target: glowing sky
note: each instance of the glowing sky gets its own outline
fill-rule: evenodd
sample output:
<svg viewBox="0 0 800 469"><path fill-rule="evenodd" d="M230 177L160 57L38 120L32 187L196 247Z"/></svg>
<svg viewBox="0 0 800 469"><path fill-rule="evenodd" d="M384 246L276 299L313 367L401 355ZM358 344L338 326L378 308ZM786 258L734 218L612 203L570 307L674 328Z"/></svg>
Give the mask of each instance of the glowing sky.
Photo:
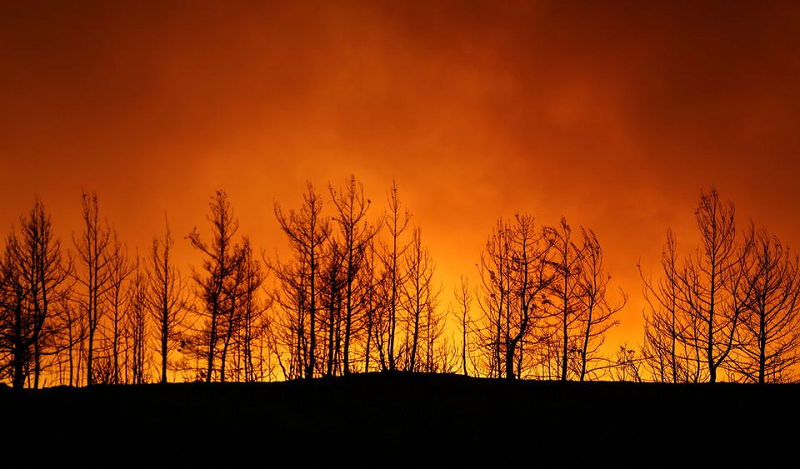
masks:
<svg viewBox="0 0 800 469"><path fill-rule="evenodd" d="M439 278L450 293L460 273L475 277L478 254L496 218L520 211L532 213L541 224L556 224L562 213L576 229L580 224L597 231L614 281L633 296L612 342L640 342L641 288L636 267L639 258L648 271L656 266L668 226L676 230L679 243L694 241L693 212L701 189L712 185L737 204L740 224L751 217L794 246L800 245L798 162L800 138L800 2L756 2L468 2L393 2L268 3L132 2L3 2L0 7L0 223L4 234L40 193L53 218L55 229L68 245L71 232L79 229L81 188L97 190L101 208L130 246L145 251L167 212L176 238L198 225L204 234L208 200L215 189L226 189L242 225L257 249L285 248L272 212L274 200L289 208L298 206L307 179L323 191L329 180L338 186L351 172L365 183L368 195L382 207L393 176L437 263ZM179 240L178 250L187 265L193 258L187 241Z"/></svg>

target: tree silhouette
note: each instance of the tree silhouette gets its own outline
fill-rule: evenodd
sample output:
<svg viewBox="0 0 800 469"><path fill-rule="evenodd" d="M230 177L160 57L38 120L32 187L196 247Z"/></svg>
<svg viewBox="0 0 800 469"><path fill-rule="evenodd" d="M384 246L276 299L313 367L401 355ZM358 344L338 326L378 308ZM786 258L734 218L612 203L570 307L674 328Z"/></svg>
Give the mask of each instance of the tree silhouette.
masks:
<svg viewBox="0 0 800 469"><path fill-rule="evenodd" d="M134 262L131 266L131 278L128 289L127 300L125 312L127 336L125 351L128 357L126 370L131 371L124 382L134 384L145 384L148 379L147 365L148 349L148 319L151 298L149 289L148 274L142 270L138 251Z"/></svg>
<svg viewBox="0 0 800 469"><path fill-rule="evenodd" d="M579 298L582 304L582 313L579 318L581 331L582 345L579 353L580 357L580 365L579 380L584 381L588 372L593 372L592 363L599 360L599 348L604 342L605 333L612 327L620 323L614 316L626 305L627 295L621 290L621 303L613 305L609 303L607 296L607 287L611 277L604 270L603 252L594 232L582 228L583 246L583 263L580 274L580 290Z"/></svg>
<svg viewBox="0 0 800 469"><path fill-rule="evenodd" d="M328 218L322 216L323 202L309 181L300 212L292 210L286 216L276 202L275 207L275 214L281 228L288 238L295 257L295 262L283 265L277 262L274 269L282 282L284 291L295 297L298 316L295 324L290 326L297 329L297 352L302 351L304 374L306 378L312 378L316 369L316 348L317 310L319 306L320 271L324 244L329 238L331 230ZM307 327L309 342L305 343ZM306 312L308 317L306 322Z"/></svg>
<svg viewBox="0 0 800 469"><path fill-rule="evenodd" d="M487 320L484 330L484 344L490 347L489 363L493 371L490 375L511 379L522 376L523 352L522 345L526 336L532 334L532 329L547 317L544 307L546 300L544 293L553 283L552 243L544 231L535 228L533 216L528 215L516 215L512 221L499 221L495 230L490 236L482 253L479 268L483 298L479 303Z"/></svg>
<svg viewBox="0 0 800 469"><path fill-rule="evenodd" d="M244 236L241 247L237 247L236 252L238 261L225 305L226 314L222 317L221 332L223 342L220 360L220 375L223 382L230 378L238 382L243 375L246 381L254 381L254 363L253 358L254 334L257 322L262 312L260 302L255 297L262 284L264 279L259 261L253 258L252 249L249 238ZM232 362L232 367L227 366Z"/></svg>
<svg viewBox="0 0 800 469"><path fill-rule="evenodd" d="M468 279L461 275L460 283L454 290L454 295L456 302L456 308L454 312L458 320L461 334L461 355L460 353L462 371L465 376L469 376L468 365L469 348L468 337L472 325L472 321L470 315L470 309L472 301L472 293L470 292Z"/></svg>
<svg viewBox="0 0 800 469"><path fill-rule="evenodd" d="M583 289L581 282L584 254L583 250L584 246L578 246L572 239L572 230L563 216L557 228L545 228L554 253L552 263L555 270L555 279L549 284L551 302L553 309L553 315L557 318L558 340L560 348L559 364L560 368L559 380L564 381L570 378L568 374L571 352L576 351L579 347L573 337L572 330L580 318L580 314L582 309L581 296Z"/></svg>
<svg viewBox="0 0 800 469"><path fill-rule="evenodd" d="M225 192L217 191L210 204L211 214L208 218L213 230L212 241L208 243L202 241L196 227L189 235L190 244L204 256L202 267L204 274L193 269L192 276L198 287L198 294L203 304L199 310L205 321L199 337L201 344L205 344L206 369L202 376L207 383L213 381L215 359L220 338L220 329L225 319L229 321L233 311L229 308L232 294L232 284L241 260L240 249L233 239L239 227L238 219L236 220ZM223 373L218 376L224 380Z"/></svg>
<svg viewBox="0 0 800 469"><path fill-rule="evenodd" d="M110 286L112 278L109 263L110 258L107 254L111 241L111 229L107 221L101 224L99 218L98 199L95 193L89 194L82 192L82 213L84 229L79 239L73 235L73 240L77 253L78 264L80 268L76 269L75 279L84 290L77 299L86 319L88 340L86 364L86 385L92 385L94 378L94 357L96 337L96 333L105 313L103 302Z"/></svg>
<svg viewBox="0 0 800 469"><path fill-rule="evenodd" d="M690 322L699 326L688 329L688 339L702 348L702 359L707 372L709 382L716 382L718 370L725 362L733 348L737 329L748 293L741 290L748 287L744 279L749 255L753 245L752 228L746 233L741 244L736 241L735 210L733 203L720 201L717 191L713 187L709 193L702 192L696 216L701 236L701 247L695 256L688 258L684 269L679 272L678 279L682 297L686 303Z"/></svg>
<svg viewBox="0 0 800 469"><path fill-rule="evenodd" d="M689 256L680 268L676 267L675 244L672 234L668 234L667 246L662 257L662 266L665 276L657 286L645 280L645 293L650 305L650 313L646 318L645 340L646 359L650 368L656 371L659 379L671 375L670 381L717 381L719 368L731 368L727 362L736 348L738 332L755 283L748 281L748 273L751 269L754 240L752 224L744 233L741 240L737 239L734 204L722 201L713 187L708 193L702 190L699 205L695 212L701 243L694 256Z"/></svg>
<svg viewBox="0 0 800 469"><path fill-rule="evenodd" d="M16 235L13 231L7 239L2 264L2 297L0 320L0 351L2 359L0 371L4 378L10 374L13 388L23 388L30 369L30 363L33 357L32 348L35 325L35 318L26 306L30 293L17 259L21 249Z"/></svg>
<svg viewBox="0 0 800 469"><path fill-rule="evenodd" d="M667 241L662 253L661 262L662 276L656 282L645 277L640 265L639 270L644 287L643 292L647 307L644 314L644 340L642 355L646 366L654 379L661 382L697 382L700 378L700 348L692 339L698 335L689 332L696 330L697 321L686 313L687 303L682 299L678 275L680 268L678 264L675 235L670 229L667 234Z"/></svg>
<svg viewBox="0 0 800 469"><path fill-rule="evenodd" d="M364 372L371 371L372 348L373 342L379 354L379 364L386 361L381 359L383 347L381 341L382 336L380 328L381 320L381 314L385 309L385 300L380 293L380 287L384 279L380 270L380 262L376 250L376 241L373 237L365 247L364 265L360 273L360 283L363 287L364 327L367 335L364 341Z"/></svg>
<svg viewBox="0 0 800 469"><path fill-rule="evenodd" d="M127 252L127 247L119 241L116 230L112 229L110 242L105 253L109 276L107 302L110 312L111 328L112 378L112 384L120 384L120 368L121 342L126 320L125 316L126 288L126 281L138 266L129 262Z"/></svg>
<svg viewBox="0 0 800 469"><path fill-rule="evenodd" d="M343 265L344 277L343 308L344 308L343 367L344 374L350 374L351 347L354 325L363 313L364 291L369 286L359 283L364 277L359 275L364 266L367 247L374 236L379 232L380 223L372 227L366 219L371 202L365 197L363 183L357 183L354 176L350 176L346 183L344 188L338 191L329 184L329 189L336 212L333 219L339 228L341 242L333 244L338 253Z"/></svg>
<svg viewBox="0 0 800 469"><path fill-rule="evenodd" d="M737 333L737 345L731 365L735 372L739 373L744 380L758 383L787 381L792 379L794 366L800 361L798 354L800 350L800 273L797 256L791 254L778 238L762 230L755 239L753 252L754 260L751 267L745 271L748 298L744 299L745 307L741 314L740 327Z"/></svg>
<svg viewBox="0 0 800 469"><path fill-rule="evenodd" d="M406 314L406 325L404 350L406 357L405 369L409 371L418 371L419 346L422 338L430 338L430 329L425 337L421 337L423 329L431 326L431 320L438 302L439 291L433 284L433 276L435 267L428 251L423 245L421 239L421 232L419 228L414 228L412 236L412 240L404 255L405 273L405 281L400 291L401 295L400 303ZM428 321L424 320L427 313Z"/></svg>
<svg viewBox="0 0 800 469"><path fill-rule="evenodd" d="M85 318L80 313L78 305L74 299L74 292L70 292L61 296L59 300L56 318L57 324L52 341L56 348L55 363L58 369L57 373L58 377L57 383L72 386L78 384L80 356L80 345L85 340L86 332ZM67 379L63 378L66 373Z"/></svg>
<svg viewBox="0 0 800 469"><path fill-rule="evenodd" d="M385 320L382 329L386 337L385 341L381 339L380 343L386 350L385 355L388 359L388 369L392 371L396 370L396 345L398 314L399 310L400 296L405 280L401 266L402 257L408 248L407 244L403 244L400 238L409 226L411 213L403 207L399 198L397 185L394 181L388 195L388 211L386 219L386 226L389 238L389 242L382 245L381 258L385 275L382 284L382 294L385 299Z"/></svg>
<svg viewBox="0 0 800 469"><path fill-rule="evenodd" d="M33 374L32 388L39 388L42 373L47 365L45 358L58 353L60 344L56 343L62 324L59 320L60 308L70 293L71 283L70 279L71 265L68 258L65 266L62 260L60 240L54 237L49 216L46 212L41 199L37 196L29 215L20 217L20 233L18 238L13 229L8 244L8 261L16 265L7 267L12 295L11 305L22 299L21 321L31 323L30 338L20 337L25 342L30 341L31 350L19 355L30 357L32 370L24 372Z"/></svg>
<svg viewBox="0 0 800 469"><path fill-rule="evenodd" d="M253 256L252 249L249 239L245 238L242 248L242 259L237 274L237 284L236 297L240 312L238 316L240 321L235 334L236 362L241 364L234 367L236 380L239 382L240 370L245 382L253 382L257 380L254 351L257 341L261 340L264 329L265 321L263 315L270 305L268 299L265 304L258 298L258 294L263 284L265 277L261 265ZM262 354L258 354L259 360L263 359Z"/></svg>
<svg viewBox="0 0 800 469"><path fill-rule="evenodd" d="M320 277L319 289L322 306L324 313L320 319L320 326L323 331L327 331L324 335L324 345L321 350L324 355L325 367L324 376L334 376L340 374L343 360L341 346L343 339L342 335L343 323L342 311L343 307L344 287L347 280L347 275L344 270L345 258L338 245L339 243L335 238L331 237L325 246Z"/></svg>
<svg viewBox="0 0 800 469"><path fill-rule="evenodd" d="M179 342L182 334L187 312L190 306L186 284L172 258L172 251L174 246L169 225L167 221L163 238L154 238L150 258L151 268L147 271L149 288L148 300L149 310L156 327L156 337L158 341L161 358L160 369L160 381L163 385L168 382L168 360L171 347Z"/></svg>

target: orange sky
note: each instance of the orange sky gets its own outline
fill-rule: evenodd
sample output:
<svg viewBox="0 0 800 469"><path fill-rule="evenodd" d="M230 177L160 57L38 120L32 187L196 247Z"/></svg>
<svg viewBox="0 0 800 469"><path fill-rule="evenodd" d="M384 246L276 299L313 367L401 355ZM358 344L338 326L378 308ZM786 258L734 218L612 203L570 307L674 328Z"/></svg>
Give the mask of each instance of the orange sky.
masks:
<svg viewBox="0 0 800 469"><path fill-rule="evenodd" d="M621 317L623 326L609 341L636 344L641 340L641 287L635 265L640 257L647 270L656 267L667 227L675 228L679 242L694 242L694 209L701 189L714 185L737 205L740 224L751 217L793 245L800 245L798 166L800 135L800 3L656 2L397 2L263 3L137 2L125 6L104 2L2 2L0 13L0 227L5 233L40 193L60 235L69 246L70 233L80 229L80 188L97 189L101 209L131 246L145 251L167 212L177 238L198 225L204 234L208 199L216 188L227 190L242 225L258 249L285 248L272 212L273 202L297 208L308 178L322 191L329 180L338 185L350 172L365 182L368 195L382 206L393 176L422 230L449 294L461 273L475 277L479 252L496 218L522 211L533 214L539 223L555 224L563 213L572 225L593 228L602 243L613 280L632 295ZM178 252L187 263L192 259L188 242L181 241Z"/></svg>

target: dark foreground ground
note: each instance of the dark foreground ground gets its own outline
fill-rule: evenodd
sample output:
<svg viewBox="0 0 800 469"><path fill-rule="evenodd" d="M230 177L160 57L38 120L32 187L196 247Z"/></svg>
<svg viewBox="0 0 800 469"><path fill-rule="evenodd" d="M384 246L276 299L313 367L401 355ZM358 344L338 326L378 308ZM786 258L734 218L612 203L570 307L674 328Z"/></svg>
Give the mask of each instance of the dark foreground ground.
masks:
<svg viewBox="0 0 800 469"><path fill-rule="evenodd" d="M536 467L542 465L564 467L597 462L607 465L695 467L699 461L718 467L728 461L760 467L797 466L800 459L800 387L793 385L758 386L725 384L709 385L670 385L614 383L507 382L448 375L371 374L326 380L264 384L187 384L51 389L18 392L0 388L0 467L17 467L15 460L33 468L55 461L78 463L78 467L163 466L170 465L207 467L223 461L222 467L239 467L244 464L266 467L304 467L322 463L323 467L454 466L466 463L471 467Z"/></svg>

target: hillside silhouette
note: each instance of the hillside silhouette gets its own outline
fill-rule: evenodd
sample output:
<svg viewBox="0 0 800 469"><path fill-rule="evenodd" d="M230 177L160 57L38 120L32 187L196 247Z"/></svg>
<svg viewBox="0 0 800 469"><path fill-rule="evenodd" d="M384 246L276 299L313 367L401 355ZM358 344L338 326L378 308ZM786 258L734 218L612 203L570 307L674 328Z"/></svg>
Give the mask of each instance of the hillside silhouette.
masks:
<svg viewBox="0 0 800 469"><path fill-rule="evenodd" d="M796 423L800 413L798 385L682 385L649 383L508 381L439 374L411 373L370 373L342 377L272 383L192 383L163 385L59 387L37 390L0 389L0 406L4 411L2 440L11 458L68 461L90 461L90 465L118 461L182 465L214 461L245 462L254 458L262 465L284 460L304 467L316 462L337 467L365 466L413 466L520 463L527 467L549 462L561 465L589 463L650 464L757 459L762 463L783 458L797 439Z"/></svg>

